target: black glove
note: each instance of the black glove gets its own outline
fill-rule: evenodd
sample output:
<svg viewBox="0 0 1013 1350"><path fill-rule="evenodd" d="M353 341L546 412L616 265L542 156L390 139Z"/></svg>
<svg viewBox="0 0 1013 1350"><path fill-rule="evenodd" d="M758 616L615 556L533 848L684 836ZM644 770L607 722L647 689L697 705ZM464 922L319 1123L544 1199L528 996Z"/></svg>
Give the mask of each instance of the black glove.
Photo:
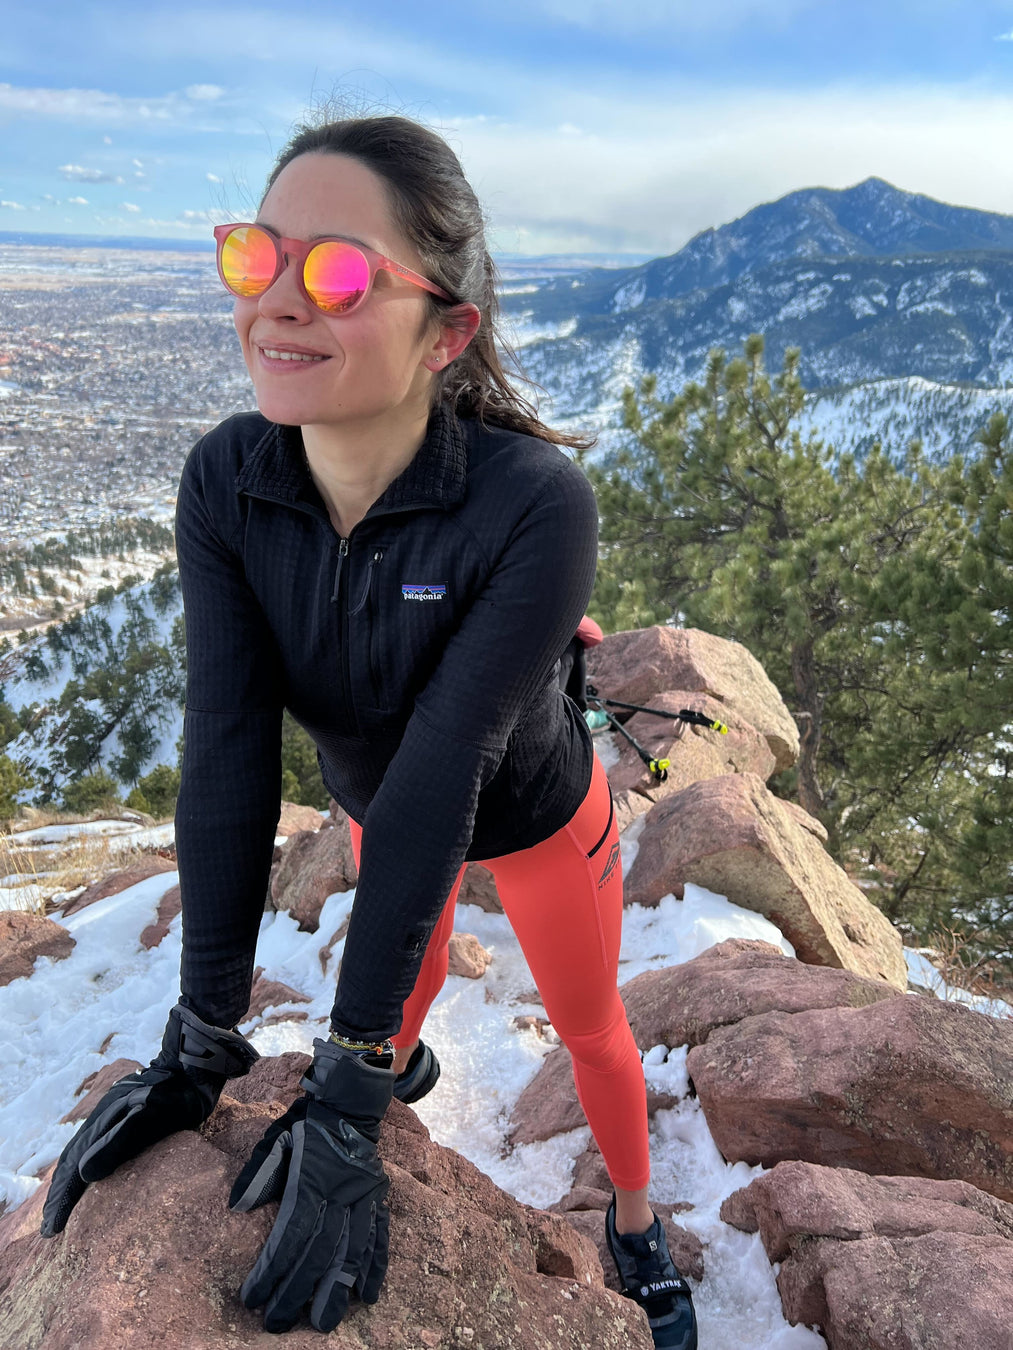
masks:
<svg viewBox="0 0 1013 1350"><path fill-rule="evenodd" d="M89 1183L106 1177L120 1165L160 1139L182 1129L195 1129L212 1114L227 1078L245 1075L260 1056L241 1034L207 1024L188 1008L177 1005L170 1012L160 1052L147 1069L137 1071L112 1085L64 1149L53 1174L43 1212L41 1235L50 1238L60 1233Z"/></svg>
<svg viewBox="0 0 1013 1350"><path fill-rule="evenodd" d="M247 1211L281 1198L275 1224L255 1265L242 1285L240 1296L248 1309L265 1305L264 1326L270 1332L287 1331L295 1324L305 1304L310 1303L310 1321L317 1330L328 1332L338 1325L347 1309L353 1287L363 1303L375 1303L387 1269L389 1216L385 1201L389 1184L377 1152L380 1121L391 1100L395 1071L375 1066L331 1041L314 1040L315 1058L301 1085L307 1093L267 1130L231 1189L230 1208Z"/></svg>

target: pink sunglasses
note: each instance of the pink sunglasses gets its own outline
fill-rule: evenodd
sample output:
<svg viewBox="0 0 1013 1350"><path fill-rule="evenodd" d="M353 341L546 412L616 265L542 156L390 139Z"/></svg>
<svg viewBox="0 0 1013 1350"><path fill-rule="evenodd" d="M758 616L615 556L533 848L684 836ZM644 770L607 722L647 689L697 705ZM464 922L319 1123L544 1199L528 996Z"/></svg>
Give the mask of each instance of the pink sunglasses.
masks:
<svg viewBox="0 0 1013 1350"><path fill-rule="evenodd" d="M279 276L290 259L300 263L297 273L300 289L307 300L324 313L332 316L350 314L364 302L371 288L377 270L387 270L451 303L453 299L446 291L412 270L373 250L338 237L328 237L310 241L281 237L263 225L241 223L220 225L214 228L219 276L228 290L238 297L254 298L264 294Z"/></svg>

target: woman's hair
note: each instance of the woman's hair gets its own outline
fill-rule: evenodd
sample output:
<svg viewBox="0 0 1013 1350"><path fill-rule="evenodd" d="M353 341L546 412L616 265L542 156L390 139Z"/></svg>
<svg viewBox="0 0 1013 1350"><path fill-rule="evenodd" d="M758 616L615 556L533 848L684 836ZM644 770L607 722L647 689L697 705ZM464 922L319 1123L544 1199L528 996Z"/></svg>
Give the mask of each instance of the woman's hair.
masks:
<svg viewBox="0 0 1013 1350"><path fill-rule="evenodd" d="M286 165L305 152L326 152L354 157L384 181L397 225L419 252L427 276L461 303L472 302L481 312L481 325L466 350L435 378L435 394L459 414L578 449L592 445L595 439L553 431L539 421L535 408L510 385L497 349L496 322L499 310L495 266L486 248L482 210L453 150L439 135L406 117L387 115L348 118L303 124L281 152L268 181L265 195ZM446 303L426 293L430 317L446 322ZM517 358L500 342L518 373Z"/></svg>

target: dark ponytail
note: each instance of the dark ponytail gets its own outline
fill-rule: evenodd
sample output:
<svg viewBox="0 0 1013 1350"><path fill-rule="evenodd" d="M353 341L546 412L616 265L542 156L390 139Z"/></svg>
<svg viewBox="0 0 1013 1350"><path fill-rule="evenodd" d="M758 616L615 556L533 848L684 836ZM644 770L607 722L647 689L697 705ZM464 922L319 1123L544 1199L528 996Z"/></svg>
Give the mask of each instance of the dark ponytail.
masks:
<svg viewBox="0 0 1013 1350"><path fill-rule="evenodd" d="M307 152L343 154L359 160L386 183L396 223L420 254L427 275L461 303L470 302L479 308L482 323L468 347L434 381L437 398L446 402L459 414L574 448L587 448L595 438L561 433L546 427L538 418L535 408L510 385L497 349L498 304L495 266L486 248L482 210L454 152L438 134L401 115L348 118L301 126L281 153L269 179L268 190L287 163ZM431 317L446 322L446 303L427 294ZM506 349L519 376L517 357Z"/></svg>

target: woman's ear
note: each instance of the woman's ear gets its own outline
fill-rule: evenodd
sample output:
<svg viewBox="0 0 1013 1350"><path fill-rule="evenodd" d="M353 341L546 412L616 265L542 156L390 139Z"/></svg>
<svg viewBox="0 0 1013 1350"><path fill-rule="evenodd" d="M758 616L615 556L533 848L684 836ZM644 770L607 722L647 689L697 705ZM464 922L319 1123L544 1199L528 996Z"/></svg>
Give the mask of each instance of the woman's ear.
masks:
<svg viewBox="0 0 1013 1350"><path fill-rule="evenodd" d="M481 313L477 306L471 303L461 303L441 314L441 324L429 354L424 363L428 369L435 372L444 369L463 352L477 332L481 323Z"/></svg>

